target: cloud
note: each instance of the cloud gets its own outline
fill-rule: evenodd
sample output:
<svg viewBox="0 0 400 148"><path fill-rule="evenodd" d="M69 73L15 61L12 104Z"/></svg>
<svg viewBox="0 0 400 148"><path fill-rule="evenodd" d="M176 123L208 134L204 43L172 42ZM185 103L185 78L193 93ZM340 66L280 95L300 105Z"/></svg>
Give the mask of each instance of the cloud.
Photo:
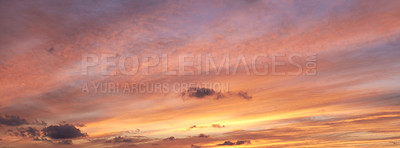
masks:
<svg viewBox="0 0 400 148"><path fill-rule="evenodd" d="M188 97L203 98L207 96L211 96L215 94L215 91L212 89L206 88L192 87L190 88L186 91L182 93L182 97L183 96L187 95Z"/></svg>
<svg viewBox="0 0 400 148"><path fill-rule="evenodd" d="M3 124L3 125L12 126L18 126L22 125L27 124L29 123L24 119L23 119L18 116L10 115L3 115L5 116L0 116L0 125Z"/></svg>
<svg viewBox="0 0 400 148"><path fill-rule="evenodd" d="M225 141L225 142L221 144L217 144L220 145L234 145L236 144L230 141Z"/></svg>
<svg viewBox="0 0 400 148"><path fill-rule="evenodd" d="M107 143L135 143L149 141L150 139L148 137L140 136L126 137L118 136L116 137L115 137L109 140L105 141Z"/></svg>
<svg viewBox="0 0 400 148"><path fill-rule="evenodd" d="M40 125L45 126L48 124L44 121L35 120L29 124L34 125Z"/></svg>
<svg viewBox="0 0 400 148"><path fill-rule="evenodd" d="M201 138L206 138L211 137L209 135L201 134L200 133L198 137Z"/></svg>
<svg viewBox="0 0 400 148"><path fill-rule="evenodd" d="M199 126L195 125L191 126L187 129L185 130L188 131L189 131L196 128L223 128L226 126L224 125L217 124L213 124L209 126Z"/></svg>
<svg viewBox="0 0 400 148"><path fill-rule="evenodd" d="M166 141L171 141L175 140L175 137L172 136L164 139L162 140Z"/></svg>
<svg viewBox="0 0 400 148"><path fill-rule="evenodd" d="M197 127L198 126L194 125L190 127L186 130L190 130Z"/></svg>
<svg viewBox="0 0 400 148"><path fill-rule="evenodd" d="M214 128L224 128L225 126L226 125L215 124L210 125Z"/></svg>
<svg viewBox="0 0 400 148"><path fill-rule="evenodd" d="M115 143L128 142L132 142L132 139L129 139L119 136L117 137L116 137L110 140L107 140L106 143Z"/></svg>
<svg viewBox="0 0 400 148"><path fill-rule="evenodd" d="M76 123L78 124L75 124L75 126L80 127L85 127L85 124L80 123Z"/></svg>
<svg viewBox="0 0 400 148"><path fill-rule="evenodd" d="M125 131L125 133L134 134L138 134L142 131L139 129L135 129L137 130L131 130Z"/></svg>
<svg viewBox="0 0 400 148"><path fill-rule="evenodd" d="M72 140L62 140L57 143L58 144L63 144L68 145L72 145Z"/></svg>
<svg viewBox="0 0 400 148"><path fill-rule="evenodd" d="M245 99L249 99L248 100L252 99L252 96L249 96L247 92L241 91L237 93L237 95Z"/></svg>
<svg viewBox="0 0 400 148"><path fill-rule="evenodd" d="M250 141L239 141L239 139L236 143L236 145L249 144L250 144Z"/></svg>
<svg viewBox="0 0 400 148"><path fill-rule="evenodd" d="M217 145L239 145L246 144L250 144L250 141L245 141L239 140L235 143L230 141L225 141L224 143L220 144Z"/></svg>
<svg viewBox="0 0 400 148"><path fill-rule="evenodd" d="M44 136L47 136L53 139L60 139L75 138L84 137L88 135L83 133L79 129L72 125L67 124L63 124L61 125L52 125L43 129L42 129Z"/></svg>
<svg viewBox="0 0 400 148"><path fill-rule="evenodd" d="M200 126L194 125L190 127L186 130L188 131L195 128L207 128L207 126Z"/></svg>
<svg viewBox="0 0 400 148"><path fill-rule="evenodd" d="M17 131L13 133L17 136L20 135L18 136L27 137L37 137L41 135L40 132L41 131L33 127L25 127L27 128L21 127L23 128L17 128Z"/></svg>
<svg viewBox="0 0 400 148"><path fill-rule="evenodd" d="M236 92L238 93L232 92L223 93L221 92L217 92L213 89L209 88L191 87L189 89L181 93L182 96L186 96L192 98L196 98L201 99L209 96L213 96L216 98L214 99L219 99L224 98L228 96L238 96L245 99L249 100L253 98L247 93L249 92L242 91Z"/></svg>

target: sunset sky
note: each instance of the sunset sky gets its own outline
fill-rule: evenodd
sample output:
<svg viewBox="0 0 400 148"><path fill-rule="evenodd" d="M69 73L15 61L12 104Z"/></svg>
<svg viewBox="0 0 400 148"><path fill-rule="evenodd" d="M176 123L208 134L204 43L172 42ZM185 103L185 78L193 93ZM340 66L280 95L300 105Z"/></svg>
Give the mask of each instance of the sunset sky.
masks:
<svg viewBox="0 0 400 148"><path fill-rule="evenodd" d="M385 147L400 148L400 0L281 0L190 0L186 1L142 0L0 0L0 147L142 147L146 148L265 147ZM143 91L124 91L126 86L146 87ZM134 74L121 73L121 66L127 71L138 71ZM220 73L212 68L221 66ZM134 63L133 57L138 57L138 63ZM157 85L162 85L161 91L157 91ZM114 66L103 64L112 61ZM207 63L210 56L213 63ZM101 86L108 90L101 91Z"/></svg>

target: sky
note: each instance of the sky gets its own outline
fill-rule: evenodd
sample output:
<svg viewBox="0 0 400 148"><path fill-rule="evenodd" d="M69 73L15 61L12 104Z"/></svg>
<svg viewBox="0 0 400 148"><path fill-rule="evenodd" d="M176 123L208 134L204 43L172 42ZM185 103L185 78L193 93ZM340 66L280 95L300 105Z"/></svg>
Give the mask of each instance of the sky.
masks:
<svg viewBox="0 0 400 148"><path fill-rule="evenodd" d="M400 147L400 0L341 0L333 1L311 0L236 0L169 1L159 0L88 0L84 1L40 0L0 0L0 147L141 147L145 148L270 147L387 147Z"/></svg>

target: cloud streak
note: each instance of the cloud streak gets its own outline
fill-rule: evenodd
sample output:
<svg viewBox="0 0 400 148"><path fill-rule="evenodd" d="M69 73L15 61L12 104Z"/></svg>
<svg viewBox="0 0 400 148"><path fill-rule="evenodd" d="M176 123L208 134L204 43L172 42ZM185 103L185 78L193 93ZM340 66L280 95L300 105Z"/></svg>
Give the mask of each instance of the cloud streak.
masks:
<svg viewBox="0 0 400 148"><path fill-rule="evenodd" d="M2 115L4 116L0 116L0 125L3 124L3 125L12 126L18 126L26 124L28 124L28 122L24 119L23 119L18 116L12 115Z"/></svg>

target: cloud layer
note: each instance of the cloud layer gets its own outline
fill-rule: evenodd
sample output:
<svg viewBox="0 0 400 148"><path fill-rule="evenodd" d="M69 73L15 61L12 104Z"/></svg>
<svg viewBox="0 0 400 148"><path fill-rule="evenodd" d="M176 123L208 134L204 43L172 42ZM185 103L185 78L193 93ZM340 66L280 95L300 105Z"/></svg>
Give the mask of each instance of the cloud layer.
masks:
<svg viewBox="0 0 400 148"><path fill-rule="evenodd" d="M0 142L7 147L54 147L66 145L77 147L241 147L399 147L400 67L400 2L396 0L375 1L371 0L305 1L294 0L284 1L253 0L237 1L214 0L196 1L154 0L144 1L79 1L43 0L39 1L0 1L0 119ZM82 58L88 54L98 55L100 62L118 62L118 58L129 55L141 57L139 73L134 75L123 75L119 70L117 75L102 75L100 65L89 67L89 75L82 75ZM162 84L158 89L171 89L178 84L181 89L159 93L147 92L122 93L125 84L136 87L142 84ZM178 71L182 68L180 55L194 55L182 61L195 65L183 67L196 75L167 75L168 71ZM195 85L182 85L182 84L229 84L225 92L211 86ZM205 59L207 54L213 58L208 66L197 61L199 57ZM127 59L126 69L134 70L133 59ZM142 60L145 55L157 55L161 59ZM108 86L120 86L120 92L111 92ZM308 75L310 66L316 70L316 74ZM168 55L168 62L163 63L161 55ZM118 57L103 60L107 54ZM143 73L143 66L149 66L147 74ZM81 90L87 85L90 93ZM251 61L254 56L259 56L258 61ZM109 66L108 70L121 68ZM259 75L265 69L267 74ZM231 62L223 62L228 57ZM93 91L96 87L99 92Z"/></svg>

